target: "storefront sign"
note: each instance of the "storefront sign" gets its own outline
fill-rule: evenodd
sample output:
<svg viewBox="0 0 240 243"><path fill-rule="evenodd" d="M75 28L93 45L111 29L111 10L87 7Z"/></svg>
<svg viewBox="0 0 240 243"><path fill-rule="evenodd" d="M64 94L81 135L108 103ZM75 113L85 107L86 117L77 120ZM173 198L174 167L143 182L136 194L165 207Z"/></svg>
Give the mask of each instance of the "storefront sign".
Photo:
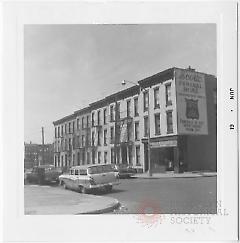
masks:
<svg viewBox="0 0 240 243"><path fill-rule="evenodd" d="M168 147L173 147L177 146L177 140L169 140L165 141L161 141L151 142L150 145L151 148L155 148Z"/></svg>
<svg viewBox="0 0 240 243"><path fill-rule="evenodd" d="M206 100L205 82L205 78L204 74L197 73L193 71L187 70L176 69L175 77L176 83L177 112L178 116L178 134L188 134L207 135L208 133L207 115Z"/></svg>

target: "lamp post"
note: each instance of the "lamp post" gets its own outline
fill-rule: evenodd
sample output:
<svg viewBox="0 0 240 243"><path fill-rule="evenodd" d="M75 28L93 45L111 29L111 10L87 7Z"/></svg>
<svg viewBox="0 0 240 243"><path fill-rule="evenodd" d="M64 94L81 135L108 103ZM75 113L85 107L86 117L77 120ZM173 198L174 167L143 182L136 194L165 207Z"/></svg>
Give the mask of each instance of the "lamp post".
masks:
<svg viewBox="0 0 240 243"><path fill-rule="evenodd" d="M148 175L151 176L152 176L151 163L151 156L150 149L151 151L150 142L150 96L149 92L145 88L141 87L139 83L136 83L132 81L124 80L122 81L122 85L126 85L126 83L130 83L136 85L138 85L140 88L141 89L148 92Z"/></svg>

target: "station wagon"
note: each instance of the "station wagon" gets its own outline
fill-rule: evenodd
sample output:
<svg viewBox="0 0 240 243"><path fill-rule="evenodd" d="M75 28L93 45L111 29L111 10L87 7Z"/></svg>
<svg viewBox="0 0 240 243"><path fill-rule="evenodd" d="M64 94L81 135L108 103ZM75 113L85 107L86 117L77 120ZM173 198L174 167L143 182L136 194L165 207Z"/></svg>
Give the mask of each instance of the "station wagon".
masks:
<svg viewBox="0 0 240 243"><path fill-rule="evenodd" d="M103 189L107 191L111 191L113 186L119 184L118 173L114 171L111 165L109 164L99 164L97 165L89 165L75 166L70 169L68 174L64 174L60 176L59 177L59 183L66 189L68 189L78 191L82 193L86 193L91 191L91 189Z"/></svg>

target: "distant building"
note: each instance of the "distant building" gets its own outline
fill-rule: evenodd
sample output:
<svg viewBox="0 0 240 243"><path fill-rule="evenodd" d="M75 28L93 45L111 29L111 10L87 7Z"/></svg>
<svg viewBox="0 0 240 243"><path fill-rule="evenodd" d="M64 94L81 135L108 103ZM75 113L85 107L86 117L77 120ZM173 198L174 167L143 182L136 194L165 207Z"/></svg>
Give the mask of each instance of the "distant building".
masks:
<svg viewBox="0 0 240 243"><path fill-rule="evenodd" d="M47 144L43 145L39 144L34 144L30 142L28 145L28 143L24 143L25 151L24 164L24 168L29 169L27 168L32 168L33 166L47 164L54 164L53 145L54 144Z"/></svg>
<svg viewBox="0 0 240 243"><path fill-rule="evenodd" d="M149 131L148 127L150 121L150 138L151 168L153 172L162 172L168 170L172 170L176 172L184 171L205 170L216 171L217 121L217 105L216 101L217 89L216 76L197 72L192 69L171 68L139 81L137 85L131 87L108 96L91 104L86 108L79 110L68 116L53 122L55 129L54 154L54 164L58 167L69 167L75 165L105 163L122 163L129 164L141 171L149 171L148 151Z"/></svg>

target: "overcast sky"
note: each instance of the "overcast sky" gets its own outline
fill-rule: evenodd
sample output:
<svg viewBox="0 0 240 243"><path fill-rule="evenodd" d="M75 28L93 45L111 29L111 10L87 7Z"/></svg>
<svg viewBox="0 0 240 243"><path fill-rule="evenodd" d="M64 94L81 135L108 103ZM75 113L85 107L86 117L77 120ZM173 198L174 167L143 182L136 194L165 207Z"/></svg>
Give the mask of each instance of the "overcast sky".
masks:
<svg viewBox="0 0 240 243"><path fill-rule="evenodd" d="M52 122L77 110L96 100L121 89L121 81L124 79L136 81L172 67L186 68L190 65L198 71L216 75L216 29L214 24L181 24L167 25L160 24L156 25L26 25L24 33L25 82L24 95L25 142L41 143L41 127L45 127L45 143L53 142L54 128Z"/></svg>

